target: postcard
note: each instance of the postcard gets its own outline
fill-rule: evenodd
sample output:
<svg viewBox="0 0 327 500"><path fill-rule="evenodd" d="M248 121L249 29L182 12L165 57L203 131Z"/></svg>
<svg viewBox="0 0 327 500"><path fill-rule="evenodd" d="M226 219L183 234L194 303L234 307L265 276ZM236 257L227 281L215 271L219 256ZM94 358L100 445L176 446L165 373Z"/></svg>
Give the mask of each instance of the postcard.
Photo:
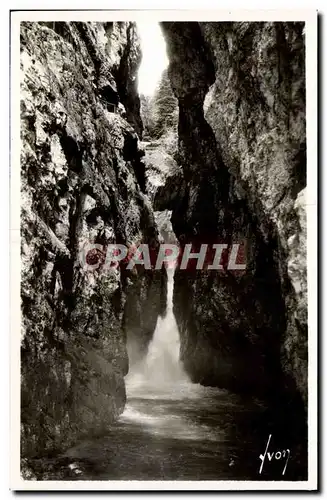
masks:
<svg viewBox="0 0 327 500"><path fill-rule="evenodd" d="M11 488L15 490L317 490L317 12L313 10L218 11L20 10L11 12Z"/></svg>

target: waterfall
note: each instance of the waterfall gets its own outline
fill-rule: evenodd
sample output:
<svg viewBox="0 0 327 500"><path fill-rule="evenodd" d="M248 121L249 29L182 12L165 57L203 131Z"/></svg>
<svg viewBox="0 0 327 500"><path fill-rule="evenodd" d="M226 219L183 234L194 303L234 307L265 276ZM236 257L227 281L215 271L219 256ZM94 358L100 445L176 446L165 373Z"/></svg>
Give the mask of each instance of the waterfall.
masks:
<svg viewBox="0 0 327 500"><path fill-rule="evenodd" d="M125 379L126 383L127 397L135 394L135 391L142 390L156 391L173 389L188 382L188 378L179 360L180 342L179 333L173 311L173 300L174 268L167 268L167 306L166 313L164 317L159 316L157 322L153 337L149 345L146 357L140 362L132 367L128 375Z"/></svg>

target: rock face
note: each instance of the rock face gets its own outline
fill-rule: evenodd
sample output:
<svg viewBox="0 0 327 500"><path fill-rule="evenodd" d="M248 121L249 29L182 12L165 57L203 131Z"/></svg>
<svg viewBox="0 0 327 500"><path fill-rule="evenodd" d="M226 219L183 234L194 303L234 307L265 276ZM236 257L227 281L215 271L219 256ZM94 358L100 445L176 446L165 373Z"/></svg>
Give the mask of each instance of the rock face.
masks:
<svg viewBox="0 0 327 500"><path fill-rule="evenodd" d="M183 175L182 170L174 158L177 152L177 134L172 132L167 136L151 141L142 143L145 153L143 161L145 166L146 190L152 204L154 210L155 218L160 237L160 242L178 245L178 241L175 235L172 227L171 218L172 212L168 209L175 195L179 195L179 189L180 181Z"/></svg>
<svg viewBox="0 0 327 500"><path fill-rule="evenodd" d="M306 167L304 37L302 23L195 23L162 23L170 62L169 75L173 90L179 101L179 147L183 176L175 190L178 194L167 201L166 208L172 209L173 228L180 242L192 243L195 247L201 243L244 243L246 272L210 271L175 272L174 309L180 331L183 364L195 382L253 392L276 393L285 385L293 394L301 394L303 401L307 400L307 328L306 295L305 203Z"/></svg>
<svg viewBox="0 0 327 500"><path fill-rule="evenodd" d="M86 270L81 257L88 242L103 245L116 242L132 246L141 242L158 246L158 235L152 210L142 191L143 172L137 134L141 135L142 127L135 85L135 74L141 56L134 23L75 23L21 23L21 133L22 143L21 166L21 254L22 262L21 285L22 315L21 396L22 456L31 456L66 447L79 438L104 431L123 410L125 402L124 375L129 371L125 337L140 335L151 337L159 313L165 308L165 274L140 269L129 271L124 267L104 272L101 265L93 271ZM103 253L88 254L88 264L101 264Z"/></svg>

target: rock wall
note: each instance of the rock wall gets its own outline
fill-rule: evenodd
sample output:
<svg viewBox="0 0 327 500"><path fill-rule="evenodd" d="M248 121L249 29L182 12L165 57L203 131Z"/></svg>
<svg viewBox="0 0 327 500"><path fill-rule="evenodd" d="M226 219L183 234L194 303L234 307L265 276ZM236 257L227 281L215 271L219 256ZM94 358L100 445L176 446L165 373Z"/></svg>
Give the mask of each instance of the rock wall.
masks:
<svg viewBox="0 0 327 500"><path fill-rule="evenodd" d="M180 331L184 365L194 381L252 392L277 395L282 388L301 395L305 403L307 398L307 324L306 301L305 198L306 172L304 32L302 23L194 23L162 23L170 62L169 75L173 90L179 101L179 148L183 177L174 189L174 198L162 195L165 207L173 210L172 219L174 231L181 243L244 243L246 271L242 273L202 271L175 272L174 309Z"/></svg>
<svg viewBox="0 0 327 500"><path fill-rule="evenodd" d="M23 456L33 456L65 448L80 438L104 432L125 407L124 375L129 371L125 337L145 332L148 337L153 333L158 315L165 308L165 274L141 270L126 271L125 267L106 273L100 265L95 271L87 271L80 261L81 253L88 243L108 244L116 242L130 246L148 242L155 248L158 244L158 235L152 210L142 191L142 166L137 133L141 135L142 125L135 85L136 73L140 58L140 48L134 23L25 23L21 25L21 249L22 268L21 275L22 333L21 366L21 447ZM88 256L91 264L101 262L102 252Z"/></svg>

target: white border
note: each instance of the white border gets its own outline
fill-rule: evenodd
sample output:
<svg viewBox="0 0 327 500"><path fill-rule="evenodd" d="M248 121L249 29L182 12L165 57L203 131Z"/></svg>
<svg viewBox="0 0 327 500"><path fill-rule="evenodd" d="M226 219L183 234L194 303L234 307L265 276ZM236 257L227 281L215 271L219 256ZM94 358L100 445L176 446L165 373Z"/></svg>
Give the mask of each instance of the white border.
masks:
<svg viewBox="0 0 327 500"><path fill-rule="evenodd" d="M10 482L12 490L105 490L109 491L130 490L136 491L149 490L211 490L316 490L317 486L317 291L317 271L316 267L317 245L317 12L309 9L275 10L238 10L185 10L121 11L117 10L105 11L20 11L11 13L11 206L10 239L11 248L10 265L11 288L10 293L11 323L10 327L11 335L11 478ZM308 422L309 426L309 460L308 481L130 481L24 481L20 476L19 468L20 456L20 295L20 225L19 217L20 207L20 127L19 94L19 22L23 20L59 20L108 21L136 21L146 19L157 21L306 21L306 61L307 133L307 163L311 168L307 176L308 278L309 372L308 378L309 398Z"/></svg>

